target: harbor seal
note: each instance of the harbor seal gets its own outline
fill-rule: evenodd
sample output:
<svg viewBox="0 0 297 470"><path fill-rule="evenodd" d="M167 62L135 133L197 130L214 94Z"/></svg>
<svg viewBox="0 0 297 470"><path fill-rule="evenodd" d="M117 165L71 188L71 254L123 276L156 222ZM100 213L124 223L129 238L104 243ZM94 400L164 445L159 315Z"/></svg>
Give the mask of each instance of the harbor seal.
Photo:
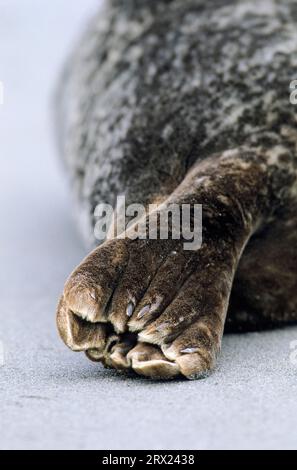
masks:
<svg viewBox="0 0 297 470"><path fill-rule="evenodd" d="M58 91L56 120L60 152L67 171L78 209L78 220L87 239L94 249L71 274L66 283L58 306L57 323L62 340L74 351L85 351L89 358L119 370L132 370L147 377L167 379L181 375L190 379L205 377L215 366L224 330L237 331L257 330L296 322L297 318L297 107L291 97L290 83L297 78L297 6L295 0L153 0L107 0L88 26L65 67ZM99 244L94 234L96 208L101 202L115 207L118 195L124 195L128 204L159 205L161 214L171 204L202 205L202 244L196 250L184 250L182 239L145 239L115 236Z"/></svg>

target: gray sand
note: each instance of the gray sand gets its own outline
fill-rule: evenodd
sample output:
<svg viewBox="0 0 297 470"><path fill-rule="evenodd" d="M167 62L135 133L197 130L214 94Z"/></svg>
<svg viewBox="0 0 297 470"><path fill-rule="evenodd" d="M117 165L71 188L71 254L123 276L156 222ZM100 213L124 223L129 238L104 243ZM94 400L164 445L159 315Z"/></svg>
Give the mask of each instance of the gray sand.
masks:
<svg viewBox="0 0 297 470"><path fill-rule="evenodd" d="M57 337L54 314L56 302L66 276L85 254L71 216L71 204L55 155L48 110L48 98L60 63L81 24L97 2L93 0L39 2L31 0L0 0L0 77L5 87L5 102L0 108L0 156L1 160L0 193L1 228L0 232L1 288L1 315L0 338L5 350L5 363L0 369L0 449L174 449L297 448L297 365L290 363L290 342L297 339L297 327L270 332L224 337L222 356L217 371L207 380L192 382L182 381L163 383L123 377L87 360L83 355L69 352Z"/></svg>

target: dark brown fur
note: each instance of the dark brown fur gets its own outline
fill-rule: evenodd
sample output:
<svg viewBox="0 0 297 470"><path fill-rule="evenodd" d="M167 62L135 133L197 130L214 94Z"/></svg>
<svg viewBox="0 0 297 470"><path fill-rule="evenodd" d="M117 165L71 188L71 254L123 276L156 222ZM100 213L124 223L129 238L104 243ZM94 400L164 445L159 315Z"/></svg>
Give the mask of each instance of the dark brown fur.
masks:
<svg viewBox="0 0 297 470"><path fill-rule="evenodd" d="M64 84L61 147L90 238L93 242L94 208L99 201L115 204L116 195L125 193L128 202L147 204L157 201L165 211L169 204L203 204L203 246L195 251L184 251L182 240L132 240L128 238L107 240L87 257L68 279L58 309L58 328L65 343L73 349L86 351L89 358L118 369L133 370L140 374L155 377L168 378L181 374L189 378L204 377L214 366L220 348L226 317L228 329L244 330L284 324L297 320L296 151L297 145L296 108L290 104L288 87L297 63L297 46L294 42L297 18L295 3L290 0L280 3L262 0L257 11L256 2L175 0L155 2L113 0L105 9L103 22L96 18L70 63Z"/></svg>

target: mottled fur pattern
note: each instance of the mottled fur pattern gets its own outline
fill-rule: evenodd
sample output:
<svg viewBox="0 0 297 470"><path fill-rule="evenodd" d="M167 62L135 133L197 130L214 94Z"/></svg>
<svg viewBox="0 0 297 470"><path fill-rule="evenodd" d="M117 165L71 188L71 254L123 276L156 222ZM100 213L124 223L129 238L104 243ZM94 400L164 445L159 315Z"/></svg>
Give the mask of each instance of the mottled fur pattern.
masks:
<svg viewBox="0 0 297 470"><path fill-rule="evenodd" d="M119 369L132 369L143 375L166 378L180 374L190 378L203 376L214 367L228 310L226 325L230 329L254 329L297 321L297 217L297 107L289 102L289 83L296 78L297 60L297 6L294 0L210 0L110 0L92 21L67 65L59 92L58 121L60 147L78 205L81 224L89 242L94 245L94 209L100 201L114 205L118 194L126 194L127 203L198 203L203 205L203 246L195 253L184 253L179 240L110 240L95 250L74 272L67 282L58 308L58 327L64 340L73 350L86 350L89 357Z"/></svg>

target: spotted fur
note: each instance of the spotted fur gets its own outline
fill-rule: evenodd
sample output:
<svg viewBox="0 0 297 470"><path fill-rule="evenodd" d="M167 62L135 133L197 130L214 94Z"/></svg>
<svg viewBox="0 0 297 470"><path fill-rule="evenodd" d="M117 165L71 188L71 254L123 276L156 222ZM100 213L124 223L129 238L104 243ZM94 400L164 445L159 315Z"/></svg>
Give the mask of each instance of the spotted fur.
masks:
<svg viewBox="0 0 297 470"><path fill-rule="evenodd" d="M79 219L89 243L94 244L94 209L99 202L115 204L117 195L125 193L128 204L134 202L145 204L155 201L202 203L204 212L203 247L198 253L183 255L178 244L110 241L98 248L74 272L66 284L58 311L58 325L64 341L75 349L88 350L88 356L118 368L132 368L143 375L169 377L181 373L189 378L205 375L214 365L228 311L226 326L233 329L255 329L297 321L297 221L296 217L297 195L297 106L290 103L290 82L297 78L297 3L293 0L153 0L110 0L91 22L66 67L58 94L58 126L60 147L79 209ZM113 325L112 333L106 326L90 342L95 323ZM111 334L116 336L115 343L110 347ZM168 293L169 284L173 286L171 299Z"/></svg>

